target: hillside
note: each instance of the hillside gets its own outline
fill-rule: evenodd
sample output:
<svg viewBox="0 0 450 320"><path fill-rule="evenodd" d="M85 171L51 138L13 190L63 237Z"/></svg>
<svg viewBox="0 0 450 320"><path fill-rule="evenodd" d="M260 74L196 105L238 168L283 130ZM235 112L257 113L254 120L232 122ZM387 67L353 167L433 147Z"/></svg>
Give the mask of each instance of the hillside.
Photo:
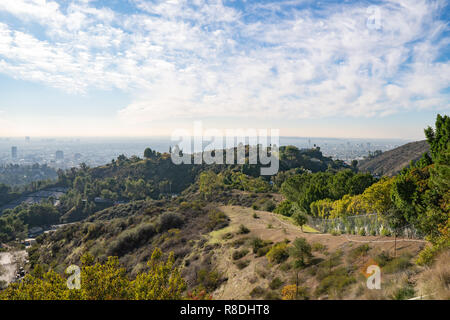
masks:
<svg viewBox="0 0 450 320"><path fill-rule="evenodd" d="M429 151L429 145L426 140L421 140L423 141L412 142L382 153L379 155L373 158L363 160L358 163L358 169L362 172L368 172L379 175L393 176L409 165L411 161L417 161L422 155L424 153Z"/></svg>
<svg viewBox="0 0 450 320"><path fill-rule="evenodd" d="M74 298L79 299L193 299L209 297L216 299L407 299L422 295L435 299L449 299L450 269L446 262L450 253L448 193L448 169L450 165L448 129L443 129L442 120L450 129L450 118L438 117L436 131L426 129L431 157L425 157L395 177L379 179L322 156L318 148L304 151L291 146L280 148L280 172L271 178L259 176L257 166L174 166L166 154L151 154L145 159L121 157L102 167L73 169L59 174L59 182L70 189L57 206L50 201L37 205L21 205L0 218L0 242L15 244L26 235L29 227L49 225L66 220L74 222L41 234L27 250L28 261L24 267L27 275L0 292L0 299L44 299L50 295L56 299ZM93 281L82 282L79 292L66 289L64 274L67 267L74 264L81 267L81 273ZM381 290L371 290L367 284L368 267L382 274ZM414 153L415 148L404 146L407 150L389 158L401 161L402 156ZM144 283L161 277L156 292ZM24 295L28 292L41 292L42 296ZM110 284L110 280L117 276L118 281ZM161 257L167 257L167 263L162 262ZM109 286L95 284L97 280Z"/></svg>
<svg viewBox="0 0 450 320"><path fill-rule="evenodd" d="M397 243L397 254L403 261L403 266L397 266L394 259L389 261L382 270L384 279L384 288L375 294L372 290L368 290L365 284L366 280L362 271L364 266L370 261L380 261L384 255L392 256L394 248L394 239L390 237L365 237L354 235L333 235L319 233L306 226L303 231L289 219L283 219L280 215L238 206L224 206L219 209L228 215L230 222L229 227L211 233L208 237L210 243L216 246L213 259L217 265L217 269L227 280L213 292L214 299L279 299L282 295L282 287L295 283L296 273L299 273L299 291L302 299L344 299L391 298L409 281L419 278L424 269L413 265L412 260L427 242L403 240ZM253 251L256 238L268 243L287 243L292 246L296 238L304 238L312 247L312 258L299 270L293 269L290 257L280 262L268 260L266 256ZM246 234L240 234L240 225L245 225L250 231ZM235 252L248 252L244 257L236 259ZM343 275L337 275L344 270ZM343 279L345 284L340 283Z"/></svg>
<svg viewBox="0 0 450 320"><path fill-rule="evenodd" d="M182 202L177 206L174 202L159 201L123 205L97 213L85 222L65 227L58 231L39 240L41 245L30 250L31 268L37 263L49 266L62 273L66 266L73 263L78 264L81 255L88 252L103 262L109 254L117 255L131 278L146 269L145 264L155 247L160 247L165 252L174 251L177 263L190 291L201 287L211 294L213 299L282 299L283 287L295 284L297 271L292 267L293 258L287 255L274 261L268 259L267 252L276 245L286 244L289 249L297 238L303 238L311 245L312 255L298 272L300 287L299 299L402 299L405 288L418 292L426 269L416 265L412 262L427 242L407 239L397 239L397 258L394 257L394 238L352 235L335 235L319 233L307 226L302 230L288 218L273 213L236 205L206 204L198 201ZM383 289L375 292L366 288L363 268L371 260L383 267ZM253 197L248 194L234 192L232 198ZM270 195L261 195L259 199L270 199ZM170 214L165 210L174 210Z"/></svg>

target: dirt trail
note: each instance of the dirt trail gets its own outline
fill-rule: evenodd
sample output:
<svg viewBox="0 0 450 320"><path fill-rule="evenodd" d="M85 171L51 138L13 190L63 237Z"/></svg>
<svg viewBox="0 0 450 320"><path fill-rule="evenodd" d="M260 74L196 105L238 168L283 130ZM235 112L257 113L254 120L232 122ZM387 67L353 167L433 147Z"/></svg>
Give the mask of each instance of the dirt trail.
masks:
<svg viewBox="0 0 450 320"><path fill-rule="evenodd" d="M340 249L348 251L357 246L359 242L375 241L368 244L377 252L394 250L394 239L390 237L347 235L334 236L330 234L321 234L307 227L303 233L300 228L281 216L270 212L260 211L238 206L223 206L219 208L231 219L229 227L211 233L209 243L222 243L221 247L215 250L215 263L218 269L228 278L227 282L215 291L213 295L215 299L250 299L249 292L257 286L267 287L270 282L259 275L265 272L271 273L278 272L269 266L266 257L256 257L250 253L244 259L250 263L246 268L239 270L231 257L232 253L235 249L230 245L239 238L247 238L258 237L264 240L270 240L276 243L287 239L291 241L298 237L304 238L310 243L318 242L326 246L329 253ZM397 241L397 255L406 252L416 255L426 243L422 242L405 242ZM245 226L250 230L250 234L236 235L241 224ZM231 240L224 240L224 235L229 233L236 234ZM258 218L254 217L255 212Z"/></svg>
<svg viewBox="0 0 450 320"><path fill-rule="evenodd" d="M219 208L230 217L231 221L230 227L243 224L247 227L256 235L263 239L267 239L276 242L286 239L293 240L297 237L302 237L311 242L319 242L326 245L332 251L349 242L368 243L385 250L389 250L394 248L394 237L369 236L349 235L345 234L336 236L315 232L308 232L306 227L303 233L298 226L294 225L288 220L284 220L282 216L270 212L260 211L238 206L223 206ZM397 238L397 249L422 247L426 242L422 240L403 239ZM258 220L253 217L254 213L258 215Z"/></svg>

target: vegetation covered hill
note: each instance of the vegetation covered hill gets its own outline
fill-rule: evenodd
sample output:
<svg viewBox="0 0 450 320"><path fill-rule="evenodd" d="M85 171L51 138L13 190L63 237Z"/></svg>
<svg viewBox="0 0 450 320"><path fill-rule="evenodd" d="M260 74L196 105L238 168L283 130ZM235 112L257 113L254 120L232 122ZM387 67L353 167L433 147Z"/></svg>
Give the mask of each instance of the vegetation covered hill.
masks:
<svg viewBox="0 0 450 320"><path fill-rule="evenodd" d="M74 222L37 238L37 243L29 249L28 275L21 281L0 292L0 299L169 299L232 298L279 299L406 299L422 294L441 299L449 299L450 269L446 263L450 246L450 183L450 117L438 116L435 127L424 130L431 152L395 176L378 179L322 156L319 149L302 150L289 146L280 149L281 172L271 177L258 176L258 166L244 165L224 166L174 166L167 155L146 150L146 159L120 157L106 166L95 168L82 167L59 173L59 183L71 189L56 208L51 202L30 206L24 205L8 212L0 218L0 241L12 243L25 236L28 227L64 221ZM86 280L78 291L70 292L64 287L65 269L72 264L81 265ZM374 292L365 287L367 263L380 265L383 275L383 290ZM327 228L319 232L307 224L318 220L324 222ZM414 239L407 238L411 230L417 231ZM97 197L110 201L96 202Z"/></svg>
<svg viewBox="0 0 450 320"><path fill-rule="evenodd" d="M13 187L24 186L36 181L50 180L54 180L57 178L57 174L56 170L46 165L47 164L41 165L37 164L31 165L26 165L10 164L8 165L0 166L0 184L4 184Z"/></svg>
<svg viewBox="0 0 450 320"><path fill-rule="evenodd" d="M241 190L262 192L278 188L287 176L306 171L316 172L328 170L338 170L349 167L341 161L337 161L323 156L319 149L301 150L292 146L280 147L280 171L278 175L272 177L264 176L259 178L260 166L251 164L235 165L201 165L187 164L177 165L172 162L170 154L166 153L161 154L150 149L145 150L145 160L135 156L128 158L122 155L108 164L100 167L91 168L83 164L78 168L58 172L58 181L52 182L52 186L64 187L68 189L68 193L61 197L56 210L47 203L31 205L24 204L12 209L4 211L0 221L0 241L6 242L17 238L22 239L26 237L28 229L39 226L44 228L52 224L76 222L82 220L99 211L114 204L142 200L160 199L169 198L177 195L189 187L199 187L196 183L201 173L208 172L222 173L226 180L225 184ZM49 183L33 182L32 184L19 190L0 184L0 206L18 198L23 194L49 184ZM245 151L248 158L248 145Z"/></svg>
<svg viewBox="0 0 450 320"><path fill-rule="evenodd" d="M363 160L358 163L358 169L362 172L369 172L381 176L385 175L388 176L393 176L399 173L404 168L410 165L411 161L415 162L421 158L424 153L429 151L429 143L425 140L412 142L396 148L376 155Z"/></svg>

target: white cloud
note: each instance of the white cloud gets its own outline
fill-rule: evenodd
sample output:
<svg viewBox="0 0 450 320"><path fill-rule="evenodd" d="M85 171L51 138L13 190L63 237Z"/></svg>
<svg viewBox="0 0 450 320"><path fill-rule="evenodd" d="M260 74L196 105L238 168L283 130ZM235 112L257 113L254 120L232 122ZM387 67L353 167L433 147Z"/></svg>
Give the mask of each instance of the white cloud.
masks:
<svg viewBox="0 0 450 320"><path fill-rule="evenodd" d="M127 15L104 8L98 9L89 1L72 1L64 10L56 1L36 0L2 0L0 10L24 21L42 24L46 33L44 37L18 29L6 22L0 23L0 72L22 79L40 82L72 92L83 92L91 88L116 88L134 93L135 101L121 111L119 116L133 122L141 122L184 117L197 118L212 116L256 117L272 119L287 117L291 119L330 116L374 116L390 114L400 110L448 107L448 95L441 92L450 86L450 65L448 61L436 61L450 40L442 34L448 28L445 22L435 19L435 14L445 3L441 1L385 1L379 5L381 29L367 28L367 4L330 5L320 9L320 16L313 9L292 9L292 3L309 3L305 1L289 1L260 5L249 5L246 11L225 6L221 1L186 0L158 1L134 0L141 13ZM283 10L284 17L274 14Z"/></svg>

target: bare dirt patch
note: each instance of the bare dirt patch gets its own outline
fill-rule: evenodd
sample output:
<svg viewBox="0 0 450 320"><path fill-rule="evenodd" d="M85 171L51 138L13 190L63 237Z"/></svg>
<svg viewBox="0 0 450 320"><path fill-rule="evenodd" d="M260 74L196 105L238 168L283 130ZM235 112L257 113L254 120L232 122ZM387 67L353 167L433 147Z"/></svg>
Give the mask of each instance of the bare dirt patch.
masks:
<svg viewBox="0 0 450 320"><path fill-rule="evenodd" d="M16 272L19 264L23 263L26 256L26 251L15 251L11 252L6 252L0 253L0 281L4 281L8 284L15 279Z"/></svg>

